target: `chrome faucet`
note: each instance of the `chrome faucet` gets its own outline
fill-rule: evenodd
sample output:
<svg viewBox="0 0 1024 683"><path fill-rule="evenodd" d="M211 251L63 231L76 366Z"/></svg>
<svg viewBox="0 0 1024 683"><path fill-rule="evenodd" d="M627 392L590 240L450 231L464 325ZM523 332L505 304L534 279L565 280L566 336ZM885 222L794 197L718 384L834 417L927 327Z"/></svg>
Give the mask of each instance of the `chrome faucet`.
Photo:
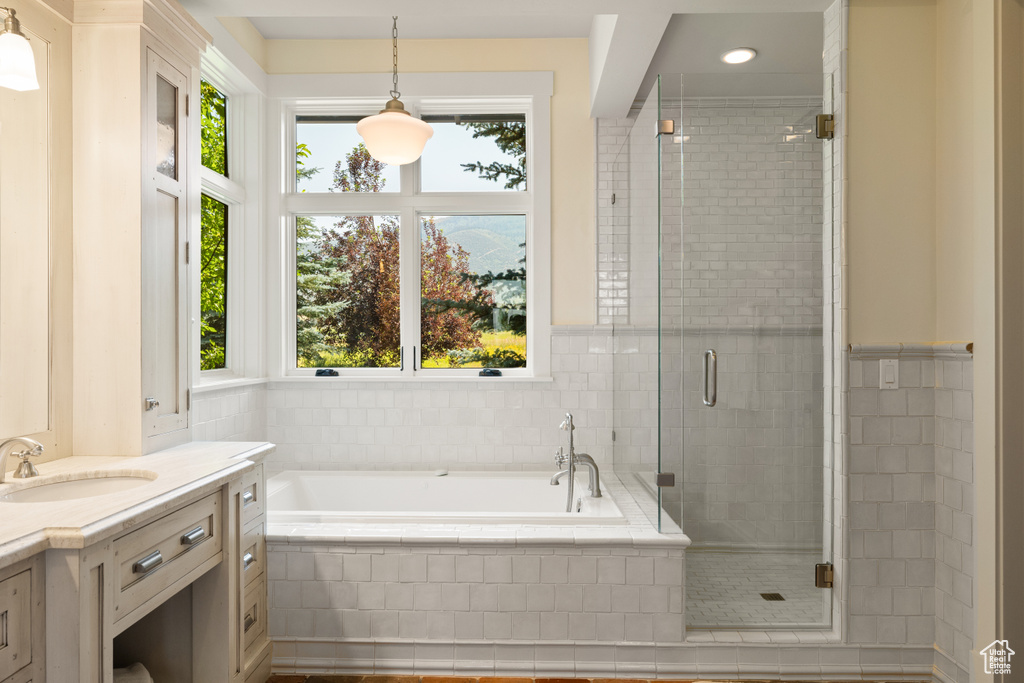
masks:
<svg viewBox="0 0 1024 683"><path fill-rule="evenodd" d="M568 432L569 449L568 454L564 454L560 446L556 456L556 467L566 467L554 475L550 481L550 485L558 485L561 478L566 477L568 483L566 513L572 511L574 494L575 474L577 465L584 465L589 469L590 481L590 496L595 497L601 497L600 483L598 467L592 457L583 453L577 454L574 449L574 427L572 413L566 413L565 420L561 423L560 429Z"/></svg>
<svg viewBox="0 0 1024 683"><path fill-rule="evenodd" d="M578 465L587 467L589 471L589 488L590 496L596 498L602 497L600 486L600 476L598 467L595 461L589 454L583 453L576 453L575 457ZM568 469L560 471L552 476L550 483L553 485L558 485L560 479L568 474Z"/></svg>
<svg viewBox="0 0 1024 683"><path fill-rule="evenodd" d="M29 460L29 457L41 455L44 449L43 445L33 439L26 437L12 437L0 443L0 483L4 483L8 456L12 453L12 449L17 443L30 447L26 450L18 451L13 453L16 457L20 457L22 460L13 476L17 478L27 478L38 476L39 472Z"/></svg>

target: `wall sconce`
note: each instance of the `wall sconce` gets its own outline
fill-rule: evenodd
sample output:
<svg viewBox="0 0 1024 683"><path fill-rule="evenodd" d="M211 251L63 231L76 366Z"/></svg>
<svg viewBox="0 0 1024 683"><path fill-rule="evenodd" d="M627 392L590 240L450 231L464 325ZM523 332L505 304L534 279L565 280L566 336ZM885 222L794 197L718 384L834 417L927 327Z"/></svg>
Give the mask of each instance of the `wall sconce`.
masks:
<svg viewBox="0 0 1024 683"><path fill-rule="evenodd" d="M19 91L37 90L40 86L37 80L33 52L27 38L21 31L19 21L13 8L0 8L8 14L4 20L4 28L0 35L0 86Z"/></svg>
<svg viewBox="0 0 1024 683"><path fill-rule="evenodd" d="M398 78L397 15L393 19L393 88L390 93L392 97L379 114L361 119L357 124L357 131L362 137L369 153L376 160L387 164L402 165L414 162L421 156L426 142L433 136L433 129L429 124L410 114L399 99Z"/></svg>

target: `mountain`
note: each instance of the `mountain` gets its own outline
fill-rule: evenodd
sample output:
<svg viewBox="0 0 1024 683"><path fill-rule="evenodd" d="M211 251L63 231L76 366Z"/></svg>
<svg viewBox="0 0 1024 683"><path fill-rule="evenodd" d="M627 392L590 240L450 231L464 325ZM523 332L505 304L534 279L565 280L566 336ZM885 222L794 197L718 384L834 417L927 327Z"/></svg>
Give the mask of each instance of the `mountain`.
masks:
<svg viewBox="0 0 1024 683"><path fill-rule="evenodd" d="M450 242L457 243L469 252L469 263L470 271L475 273L498 272L522 267L521 259L525 258L525 247L519 246L525 242L525 217L520 215L495 215L493 216L452 216L436 217L435 222Z"/></svg>

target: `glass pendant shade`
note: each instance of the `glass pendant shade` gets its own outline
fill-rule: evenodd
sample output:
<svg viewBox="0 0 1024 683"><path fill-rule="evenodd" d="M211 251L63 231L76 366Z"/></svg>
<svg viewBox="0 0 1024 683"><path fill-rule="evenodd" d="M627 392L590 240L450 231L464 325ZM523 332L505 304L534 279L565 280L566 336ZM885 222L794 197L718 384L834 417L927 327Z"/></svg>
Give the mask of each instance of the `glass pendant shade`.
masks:
<svg viewBox="0 0 1024 683"><path fill-rule="evenodd" d="M35 90L40 88L36 75L34 56L29 42L20 32L18 23L12 13L5 19L5 30L0 35L0 86L19 91Z"/></svg>
<svg viewBox="0 0 1024 683"><path fill-rule="evenodd" d="M421 156L426 143L433 136L433 129L429 124L409 114L399 100L393 98L379 114L361 119L357 124L357 131L362 137L367 150L374 159L390 165L402 165L414 162Z"/></svg>

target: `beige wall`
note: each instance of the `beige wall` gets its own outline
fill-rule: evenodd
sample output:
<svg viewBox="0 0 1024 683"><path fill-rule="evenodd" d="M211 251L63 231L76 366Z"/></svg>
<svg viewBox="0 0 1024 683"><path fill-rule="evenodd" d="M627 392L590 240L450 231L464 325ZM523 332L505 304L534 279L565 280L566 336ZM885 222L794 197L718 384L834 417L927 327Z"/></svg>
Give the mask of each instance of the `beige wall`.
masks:
<svg viewBox="0 0 1024 683"><path fill-rule="evenodd" d="M937 4L936 101L936 340L973 340L973 236L971 227L973 219L973 149L972 42L971 4L959 0L940 0Z"/></svg>
<svg viewBox="0 0 1024 683"><path fill-rule="evenodd" d="M554 324L592 324L595 319L594 133L589 113L589 53L586 39L512 39L504 40L402 40L400 44L400 70L404 72L453 72L550 71L554 73L554 92L551 100L552 320ZM224 24L269 74L324 73L371 73L388 71L391 64L391 40L308 41L263 40L253 34L249 22L230 21Z"/></svg>
<svg viewBox="0 0 1024 683"><path fill-rule="evenodd" d="M956 0L851 0L849 71L849 148L848 241L851 343L952 340L973 341L973 166L972 39L971 4Z"/></svg>
<svg viewBox="0 0 1024 683"><path fill-rule="evenodd" d="M851 0L849 16L848 99L849 137L848 147L847 236L849 269L850 343L934 341L936 332L935 280L936 241L935 120L935 4L929 0Z"/></svg>

